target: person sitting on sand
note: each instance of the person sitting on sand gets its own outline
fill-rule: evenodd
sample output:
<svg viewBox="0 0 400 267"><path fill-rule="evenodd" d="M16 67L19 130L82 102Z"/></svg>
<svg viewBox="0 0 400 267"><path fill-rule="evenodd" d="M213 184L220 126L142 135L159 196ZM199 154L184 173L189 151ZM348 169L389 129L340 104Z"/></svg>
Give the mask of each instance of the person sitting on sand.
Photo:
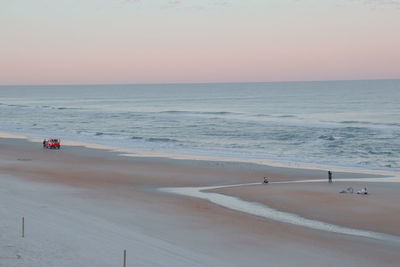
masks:
<svg viewBox="0 0 400 267"><path fill-rule="evenodd" d="M264 177L264 179L263 183L267 184L268 183L270 182L268 181L267 177Z"/></svg>
<svg viewBox="0 0 400 267"><path fill-rule="evenodd" d="M368 193L367 189L365 186L362 190L358 191L357 190L357 194L367 195Z"/></svg>

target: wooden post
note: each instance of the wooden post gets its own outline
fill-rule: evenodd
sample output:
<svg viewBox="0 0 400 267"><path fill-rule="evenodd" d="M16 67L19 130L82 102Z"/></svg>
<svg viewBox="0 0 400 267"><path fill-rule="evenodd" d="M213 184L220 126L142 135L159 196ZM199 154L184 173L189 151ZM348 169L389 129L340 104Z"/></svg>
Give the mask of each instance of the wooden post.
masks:
<svg viewBox="0 0 400 267"><path fill-rule="evenodd" d="M124 265L122 266L126 267L126 248L124 251Z"/></svg>
<svg viewBox="0 0 400 267"><path fill-rule="evenodd" d="M22 217L22 238L24 238L24 217Z"/></svg>

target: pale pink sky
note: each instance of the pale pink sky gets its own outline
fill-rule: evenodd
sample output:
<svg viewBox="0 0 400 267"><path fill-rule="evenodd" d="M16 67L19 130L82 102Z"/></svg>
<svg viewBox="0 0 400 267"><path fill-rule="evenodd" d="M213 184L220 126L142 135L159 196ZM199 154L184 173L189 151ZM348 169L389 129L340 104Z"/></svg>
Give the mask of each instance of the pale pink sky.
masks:
<svg viewBox="0 0 400 267"><path fill-rule="evenodd" d="M230 1L208 0L165 1L161 0L88 0L76 1L60 0L56 1L44 0L3 0L0 12L0 85L15 84L157 83L200 82L284 81L400 78L400 1L292 0L234 0Z"/></svg>

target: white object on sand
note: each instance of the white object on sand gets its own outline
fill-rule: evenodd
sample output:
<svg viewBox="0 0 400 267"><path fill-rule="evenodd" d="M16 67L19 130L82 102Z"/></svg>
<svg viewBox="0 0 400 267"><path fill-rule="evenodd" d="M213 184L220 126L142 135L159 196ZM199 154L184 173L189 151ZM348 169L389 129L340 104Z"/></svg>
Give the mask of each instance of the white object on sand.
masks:
<svg viewBox="0 0 400 267"><path fill-rule="evenodd" d="M362 189L358 191L357 190L357 194L367 195L368 193L367 188L366 187Z"/></svg>

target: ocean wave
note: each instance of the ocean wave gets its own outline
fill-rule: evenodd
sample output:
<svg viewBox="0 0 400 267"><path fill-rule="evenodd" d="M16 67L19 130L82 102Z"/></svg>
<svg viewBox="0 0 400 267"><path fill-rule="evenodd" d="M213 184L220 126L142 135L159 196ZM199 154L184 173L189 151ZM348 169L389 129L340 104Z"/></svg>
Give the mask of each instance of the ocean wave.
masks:
<svg viewBox="0 0 400 267"><path fill-rule="evenodd" d="M52 109L63 110L81 110L82 108L71 107L67 107L61 106L63 107L51 107Z"/></svg>
<svg viewBox="0 0 400 267"><path fill-rule="evenodd" d="M93 135L98 136L114 136L114 138L117 136L122 137L120 134L108 132L97 132Z"/></svg>
<svg viewBox="0 0 400 267"><path fill-rule="evenodd" d="M62 110L77 110L81 108L69 107L63 107L65 106L60 107L47 105L35 105L17 104L12 104L0 103L0 105L11 107L17 107L28 108L41 109L45 109Z"/></svg>
<svg viewBox="0 0 400 267"><path fill-rule="evenodd" d="M298 138L298 137L297 133L283 133L278 135L277 134L276 139L279 140L284 141L297 140Z"/></svg>
<svg viewBox="0 0 400 267"><path fill-rule="evenodd" d="M360 123L365 124L369 124L369 122L355 121L352 120L348 121L341 121L338 123L347 124L362 124Z"/></svg>
<svg viewBox="0 0 400 267"><path fill-rule="evenodd" d="M392 126L396 126L400 127L400 123L388 123L385 125Z"/></svg>
<svg viewBox="0 0 400 267"><path fill-rule="evenodd" d="M275 117L284 118L295 118L298 116L287 114L285 115L279 115Z"/></svg>
<svg viewBox="0 0 400 267"><path fill-rule="evenodd" d="M369 150L368 153L374 155L392 155L394 154L390 151L377 151Z"/></svg>
<svg viewBox="0 0 400 267"><path fill-rule="evenodd" d="M346 131L353 132L370 132L371 130L371 129L364 127L346 127L344 128Z"/></svg>
<svg viewBox="0 0 400 267"><path fill-rule="evenodd" d="M329 143L327 147L331 149L341 147L337 144L333 143Z"/></svg>
<svg viewBox="0 0 400 267"><path fill-rule="evenodd" d="M147 138L146 141L151 142L177 142L179 141L175 139L165 138Z"/></svg>
<svg viewBox="0 0 400 267"><path fill-rule="evenodd" d="M4 104L10 107L24 107L22 108L30 107L28 105L16 104Z"/></svg>
<svg viewBox="0 0 400 267"><path fill-rule="evenodd" d="M45 105L42 105L38 106L32 106L30 107L42 109L59 110L80 110L81 108L74 107L70 107L60 106L62 107L57 106Z"/></svg>
<svg viewBox="0 0 400 267"><path fill-rule="evenodd" d="M199 115L197 114L212 115L231 115L238 114L240 113L229 112L221 111L217 112L197 111L184 111L174 110L171 110L167 111L162 111L158 113L178 114L194 114Z"/></svg>
<svg viewBox="0 0 400 267"><path fill-rule="evenodd" d="M336 140L334 136L330 135L320 135L318 138L320 139L332 141Z"/></svg>
<svg viewBox="0 0 400 267"><path fill-rule="evenodd" d="M345 124L354 124L365 125L382 126L400 126L400 123L392 122L383 123L381 122L374 122L362 121L351 120L347 121L341 121L338 123Z"/></svg>
<svg viewBox="0 0 400 267"><path fill-rule="evenodd" d="M254 117L271 117L271 115L265 114L255 114Z"/></svg>
<svg viewBox="0 0 400 267"><path fill-rule="evenodd" d="M342 133L342 138L347 139L355 138L356 136L356 135L349 133L344 133L343 135Z"/></svg>

